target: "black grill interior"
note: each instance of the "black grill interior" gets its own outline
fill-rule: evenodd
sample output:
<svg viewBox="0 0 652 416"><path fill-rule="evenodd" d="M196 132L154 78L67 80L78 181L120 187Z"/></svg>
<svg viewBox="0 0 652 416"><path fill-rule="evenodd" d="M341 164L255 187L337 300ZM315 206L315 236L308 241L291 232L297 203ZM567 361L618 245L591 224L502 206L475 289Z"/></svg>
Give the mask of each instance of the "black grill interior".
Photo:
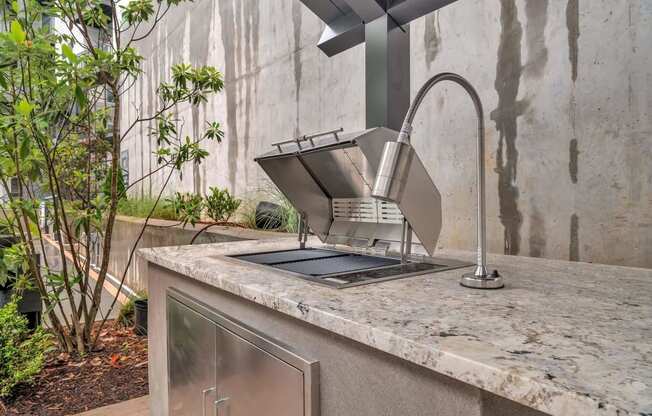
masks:
<svg viewBox="0 0 652 416"><path fill-rule="evenodd" d="M404 274L424 272L447 267L435 264L412 262L403 264L397 259L331 250L306 248L289 250L229 256L237 259L311 277L331 286L340 287Z"/></svg>
<svg viewBox="0 0 652 416"><path fill-rule="evenodd" d="M337 274L398 264L400 264L399 260L387 258L359 255L346 254L341 256L336 256L284 263L276 265L277 268L293 272L316 277L327 275Z"/></svg>

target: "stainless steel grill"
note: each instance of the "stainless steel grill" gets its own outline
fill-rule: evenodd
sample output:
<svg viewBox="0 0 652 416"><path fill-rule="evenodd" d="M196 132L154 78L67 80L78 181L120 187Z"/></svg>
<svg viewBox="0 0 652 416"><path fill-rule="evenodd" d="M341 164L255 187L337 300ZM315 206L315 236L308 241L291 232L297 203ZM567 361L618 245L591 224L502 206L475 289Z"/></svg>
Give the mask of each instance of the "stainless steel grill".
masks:
<svg viewBox="0 0 652 416"><path fill-rule="evenodd" d="M274 143L274 150L255 159L301 215L302 221L323 243L363 248L369 253L387 252L389 247L400 245L400 257L372 255L343 250L305 248L305 227L300 227L300 249L261 253L249 253L232 256L236 260L274 269L333 287L341 288L465 266L469 264L455 261L436 261L432 258L418 259L410 255L413 241L422 246L431 256L435 248L441 228L441 196L416 153L406 168L405 181L399 203L384 201L372 197L372 189L385 143L394 140L398 133L382 127L344 135L339 129Z"/></svg>

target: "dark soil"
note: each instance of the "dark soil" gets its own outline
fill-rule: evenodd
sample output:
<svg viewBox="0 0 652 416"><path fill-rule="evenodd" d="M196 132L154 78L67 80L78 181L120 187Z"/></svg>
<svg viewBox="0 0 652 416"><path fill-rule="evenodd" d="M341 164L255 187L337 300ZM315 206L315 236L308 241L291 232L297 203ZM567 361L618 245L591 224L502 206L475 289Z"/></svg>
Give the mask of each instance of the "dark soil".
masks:
<svg viewBox="0 0 652 416"><path fill-rule="evenodd" d="M72 415L92 409L143 396L148 394L147 353L147 337L136 336L132 328L123 328L113 322L107 322L98 342L98 350L83 357L75 357L64 354L52 354L44 369L31 386L20 386L13 398L4 402L0 401L0 416L57 416Z"/></svg>

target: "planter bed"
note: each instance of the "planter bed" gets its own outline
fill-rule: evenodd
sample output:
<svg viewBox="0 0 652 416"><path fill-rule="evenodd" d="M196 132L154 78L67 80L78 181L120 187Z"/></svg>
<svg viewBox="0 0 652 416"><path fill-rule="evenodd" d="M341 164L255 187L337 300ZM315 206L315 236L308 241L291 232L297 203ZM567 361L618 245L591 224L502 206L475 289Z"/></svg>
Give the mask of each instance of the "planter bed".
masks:
<svg viewBox="0 0 652 416"><path fill-rule="evenodd" d="M29 415L34 416L58 416L69 415L143 396L148 393L147 338L136 335L133 330L120 327L113 322L107 322L100 336L98 350L88 354L83 358L54 353L49 359L44 369L36 379L34 385L22 385L11 400L0 401L0 415L5 416Z"/></svg>

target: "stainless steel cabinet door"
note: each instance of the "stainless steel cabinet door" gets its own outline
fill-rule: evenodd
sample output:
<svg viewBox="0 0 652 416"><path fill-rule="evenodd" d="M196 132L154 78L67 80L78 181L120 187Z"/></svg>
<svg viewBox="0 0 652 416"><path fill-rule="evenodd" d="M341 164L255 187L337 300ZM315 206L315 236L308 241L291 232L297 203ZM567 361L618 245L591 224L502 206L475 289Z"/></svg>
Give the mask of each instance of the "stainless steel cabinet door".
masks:
<svg viewBox="0 0 652 416"><path fill-rule="evenodd" d="M217 416L304 416L304 386L303 373L292 366L266 352L221 326L217 326L216 348L217 400L216 404Z"/></svg>
<svg viewBox="0 0 652 416"><path fill-rule="evenodd" d="M169 416L214 416L215 384L215 324L206 318L172 298L168 296L168 342Z"/></svg>

